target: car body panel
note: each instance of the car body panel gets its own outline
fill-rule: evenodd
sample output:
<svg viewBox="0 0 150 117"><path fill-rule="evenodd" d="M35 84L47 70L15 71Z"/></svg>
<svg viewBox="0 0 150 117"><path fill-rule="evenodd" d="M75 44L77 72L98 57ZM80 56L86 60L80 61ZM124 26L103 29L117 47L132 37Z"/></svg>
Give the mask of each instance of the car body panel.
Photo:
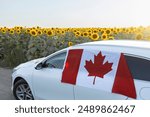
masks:
<svg viewBox="0 0 150 117"><path fill-rule="evenodd" d="M43 69L38 70L34 70L33 77L33 84L34 92L36 96L36 99L71 99L69 100L74 99L73 89L73 85L61 83L62 70L58 69L43 68Z"/></svg>
<svg viewBox="0 0 150 117"><path fill-rule="evenodd" d="M123 95L112 93L97 89L90 88L76 85L74 90L75 95L75 99L78 100L125 100L129 97Z"/></svg>
<svg viewBox="0 0 150 117"><path fill-rule="evenodd" d="M149 96L150 88L150 87L143 87L142 89L141 87L140 94L140 98L146 100L150 100L150 94ZM150 86L150 85L149 84L149 86Z"/></svg>

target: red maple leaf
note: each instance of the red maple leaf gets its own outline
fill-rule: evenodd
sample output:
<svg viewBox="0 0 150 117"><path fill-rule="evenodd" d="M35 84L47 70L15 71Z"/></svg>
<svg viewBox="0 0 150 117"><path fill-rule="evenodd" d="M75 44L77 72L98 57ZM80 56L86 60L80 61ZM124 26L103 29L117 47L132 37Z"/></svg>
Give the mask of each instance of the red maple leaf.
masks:
<svg viewBox="0 0 150 117"><path fill-rule="evenodd" d="M94 79L93 84L94 86L96 77L97 76L101 78L103 78L105 74L106 74L112 70L112 67L113 63L109 63L108 61L104 63L103 64L105 57L104 55L103 57L101 52L99 52L97 56L95 54L94 57L94 62L93 64L92 60L87 61L86 59L86 63L85 66L84 66L89 73L88 76L95 76Z"/></svg>

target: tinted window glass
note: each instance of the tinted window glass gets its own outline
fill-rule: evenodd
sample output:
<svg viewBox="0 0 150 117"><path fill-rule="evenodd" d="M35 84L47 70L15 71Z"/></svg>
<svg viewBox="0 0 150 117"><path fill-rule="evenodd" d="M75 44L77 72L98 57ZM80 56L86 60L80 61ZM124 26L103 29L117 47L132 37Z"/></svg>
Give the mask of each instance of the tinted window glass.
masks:
<svg viewBox="0 0 150 117"><path fill-rule="evenodd" d="M63 68L64 63L66 56L66 52L62 53L61 53L54 56L47 60L46 63L47 67L52 68L64 69Z"/></svg>
<svg viewBox="0 0 150 117"><path fill-rule="evenodd" d="M133 77L135 78L133 79L145 80L146 81L150 81L150 60L148 60L136 57L128 56L126 55L125 57L128 64L128 65Z"/></svg>

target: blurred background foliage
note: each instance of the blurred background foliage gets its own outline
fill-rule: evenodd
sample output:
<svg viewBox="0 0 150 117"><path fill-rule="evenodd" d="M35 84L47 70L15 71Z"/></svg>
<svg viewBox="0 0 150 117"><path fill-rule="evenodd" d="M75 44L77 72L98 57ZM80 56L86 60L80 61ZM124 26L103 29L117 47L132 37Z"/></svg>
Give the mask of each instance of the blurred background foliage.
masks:
<svg viewBox="0 0 150 117"><path fill-rule="evenodd" d="M104 40L119 40L123 39L136 40L150 40L150 27L141 27L143 26L138 27L118 28L42 28L38 26L36 27L29 28L18 26L12 28L4 27L0 27L0 66L3 67L12 67L16 66L21 63L34 59L47 56L48 55L66 47L86 42Z"/></svg>

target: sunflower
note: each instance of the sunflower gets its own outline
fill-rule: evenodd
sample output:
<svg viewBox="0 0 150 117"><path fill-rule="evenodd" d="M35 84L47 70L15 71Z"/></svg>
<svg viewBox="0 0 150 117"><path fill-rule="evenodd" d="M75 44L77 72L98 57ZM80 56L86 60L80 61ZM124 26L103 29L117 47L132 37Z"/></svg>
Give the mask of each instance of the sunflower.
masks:
<svg viewBox="0 0 150 117"><path fill-rule="evenodd" d="M30 29L26 29L26 33L30 33Z"/></svg>
<svg viewBox="0 0 150 117"><path fill-rule="evenodd" d="M1 32L5 34L6 32L6 30L5 29L0 30L3 31Z"/></svg>
<svg viewBox="0 0 150 117"><path fill-rule="evenodd" d="M51 30L47 30L46 32L48 36L52 36L53 35L53 31Z"/></svg>
<svg viewBox="0 0 150 117"><path fill-rule="evenodd" d="M88 37L88 32L83 32L83 36Z"/></svg>
<svg viewBox="0 0 150 117"><path fill-rule="evenodd" d="M75 29L72 31L75 33L78 31Z"/></svg>
<svg viewBox="0 0 150 117"><path fill-rule="evenodd" d="M143 35L140 33L139 32L136 36L136 40L140 40L143 39Z"/></svg>
<svg viewBox="0 0 150 117"><path fill-rule="evenodd" d="M62 32L60 30L56 30L56 33L59 34Z"/></svg>
<svg viewBox="0 0 150 117"><path fill-rule="evenodd" d="M17 29L16 31L19 35L21 32L21 30Z"/></svg>
<svg viewBox="0 0 150 117"><path fill-rule="evenodd" d="M69 47L73 45L73 42L70 42L69 40L68 45Z"/></svg>
<svg viewBox="0 0 150 117"><path fill-rule="evenodd" d="M110 28L111 32L115 31L114 30L114 28Z"/></svg>
<svg viewBox="0 0 150 117"><path fill-rule="evenodd" d="M94 29L93 32L94 33L98 33L98 30Z"/></svg>
<svg viewBox="0 0 150 117"><path fill-rule="evenodd" d="M118 28L116 30L118 34L119 32L121 32L121 29L120 28ZM128 30L128 29L127 29ZM127 31L128 32L128 31Z"/></svg>
<svg viewBox="0 0 150 117"><path fill-rule="evenodd" d="M122 28L122 32L125 32L127 30L124 28Z"/></svg>
<svg viewBox="0 0 150 117"><path fill-rule="evenodd" d="M102 29L101 32L101 34L105 33L105 30Z"/></svg>
<svg viewBox="0 0 150 117"><path fill-rule="evenodd" d="M91 39L95 41L99 39L99 34L97 33L92 33L91 35Z"/></svg>
<svg viewBox="0 0 150 117"><path fill-rule="evenodd" d="M47 34L47 30L45 29L42 31L46 34Z"/></svg>
<svg viewBox="0 0 150 117"><path fill-rule="evenodd" d="M100 28L97 30L100 32L103 30Z"/></svg>
<svg viewBox="0 0 150 117"><path fill-rule="evenodd" d="M65 30L62 30L60 31L63 36L65 34Z"/></svg>
<svg viewBox="0 0 150 117"><path fill-rule="evenodd" d="M127 28L125 30L126 35L127 34L128 34L130 30Z"/></svg>
<svg viewBox="0 0 150 117"><path fill-rule="evenodd" d="M10 34L14 34L14 30L10 30L9 32Z"/></svg>
<svg viewBox="0 0 150 117"><path fill-rule="evenodd" d="M93 31L90 29L86 32L91 33Z"/></svg>
<svg viewBox="0 0 150 117"><path fill-rule="evenodd" d="M114 34L118 34L118 33L115 29L113 32Z"/></svg>
<svg viewBox="0 0 150 117"><path fill-rule="evenodd" d="M107 35L111 34L111 30L109 29L108 28L105 32L107 33Z"/></svg>
<svg viewBox="0 0 150 117"><path fill-rule="evenodd" d="M30 34L33 36L37 36L37 31L33 29L31 31L30 29Z"/></svg>
<svg viewBox="0 0 150 117"><path fill-rule="evenodd" d="M76 31L75 34L75 36L81 36L81 32L80 31Z"/></svg>
<svg viewBox="0 0 150 117"><path fill-rule="evenodd" d="M37 31L38 35L41 35L43 33L41 32L43 31L39 30Z"/></svg>
<svg viewBox="0 0 150 117"><path fill-rule="evenodd" d="M40 27L38 26L35 28L40 29Z"/></svg>
<svg viewBox="0 0 150 117"><path fill-rule="evenodd" d="M88 33L89 37L93 34L91 32Z"/></svg>
<svg viewBox="0 0 150 117"><path fill-rule="evenodd" d="M17 26L14 28L19 30L20 28L21 27Z"/></svg>
<svg viewBox="0 0 150 117"><path fill-rule="evenodd" d="M132 27L128 28L130 29L130 32L134 32L134 28Z"/></svg>
<svg viewBox="0 0 150 117"><path fill-rule="evenodd" d="M24 29L22 28L24 27L20 27L20 30Z"/></svg>
<svg viewBox="0 0 150 117"><path fill-rule="evenodd" d="M108 40L108 38L107 33L104 33L101 35L101 39L104 40Z"/></svg>

